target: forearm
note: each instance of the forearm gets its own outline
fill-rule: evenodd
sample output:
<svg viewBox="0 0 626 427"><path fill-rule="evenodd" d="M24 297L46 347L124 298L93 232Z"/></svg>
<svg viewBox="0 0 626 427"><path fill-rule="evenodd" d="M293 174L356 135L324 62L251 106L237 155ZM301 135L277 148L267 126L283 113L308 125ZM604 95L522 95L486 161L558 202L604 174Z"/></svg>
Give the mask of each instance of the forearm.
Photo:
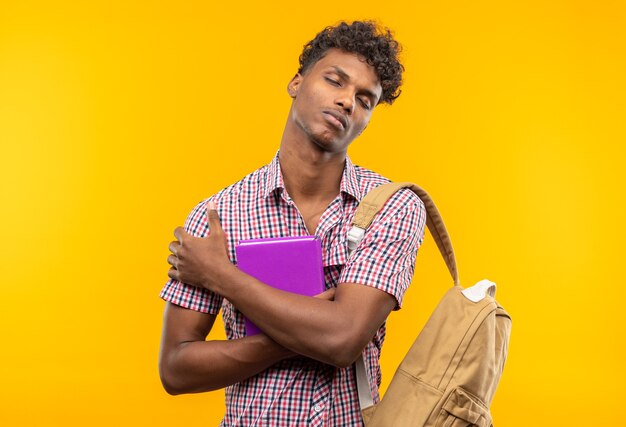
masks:
<svg viewBox="0 0 626 427"><path fill-rule="evenodd" d="M197 238L189 235L177 228L175 233L180 242L172 242L170 249L173 253L167 260L173 266L168 273L170 278L207 289L226 298L276 342L296 353L339 367L348 366L354 361L396 304L394 297L387 292L368 286L352 283L339 283L333 301L293 294L275 289L242 272L230 262L225 245L225 237L215 210L211 208L208 212L211 234L206 238Z"/></svg>
<svg viewBox="0 0 626 427"><path fill-rule="evenodd" d="M361 349L373 335L378 326L363 328L365 313L350 307L338 293L333 301L303 296L277 290L234 268L227 271L223 277L220 288L215 290L230 301L264 332L281 345L299 354L336 366L347 366L357 357Z"/></svg>
<svg viewBox="0 0 626 427"><path fill-rule="evenodd" d="M263 334L234 340L194 341L179 344L176 349L168 354L168 360L164 361L161 374L164 387L171 394L194 393L209 391L223 388L246 379L261 372L279 361L292 356L291 352Z"/></svg>

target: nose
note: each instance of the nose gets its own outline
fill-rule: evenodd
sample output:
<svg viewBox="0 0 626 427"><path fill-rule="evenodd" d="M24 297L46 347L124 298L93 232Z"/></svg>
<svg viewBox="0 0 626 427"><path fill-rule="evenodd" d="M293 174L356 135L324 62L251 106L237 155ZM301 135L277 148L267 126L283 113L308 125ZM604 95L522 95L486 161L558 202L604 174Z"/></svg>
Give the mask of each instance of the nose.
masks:
<svg viewBox="0 0 626 427"><path fill-rule="evenodd" d="M355 100L353 98L347 91L343 91L340 95L337 96L335 103L337 106L341 107L345 114L350 115L353 113Z"/></svg>

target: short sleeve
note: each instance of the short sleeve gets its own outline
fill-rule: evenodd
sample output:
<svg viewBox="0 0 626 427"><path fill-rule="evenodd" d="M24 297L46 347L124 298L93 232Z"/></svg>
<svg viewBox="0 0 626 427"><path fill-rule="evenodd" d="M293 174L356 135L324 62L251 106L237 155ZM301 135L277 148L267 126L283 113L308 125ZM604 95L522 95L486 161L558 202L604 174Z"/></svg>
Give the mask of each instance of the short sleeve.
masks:
<svg viewBox="0 0 626 427"><path fill-rule="evenodd" d="M357 283L373 287L388 293L395 297L397 303L395 310L401 308L404 295L413 277L417 252L423 241L426 222L426 210L422 201L410 189L403 189L395 193L385 205L366 231L364 238L345 264L339 279L339 283Z"/></svg>
<svg viewBox="0 0 626 427"><path fill-rule="evenodd" d="M223 300L221 296L205 289L186 284L176 280L170 279L161 290L160 297L164 300L188 309L210 314L218 314ZM206 203L212 199L207 199L196 206L189 215L184 225L184 229L189 233L197 237L203 237L207 235L209 230L206 211Z"/></svg>

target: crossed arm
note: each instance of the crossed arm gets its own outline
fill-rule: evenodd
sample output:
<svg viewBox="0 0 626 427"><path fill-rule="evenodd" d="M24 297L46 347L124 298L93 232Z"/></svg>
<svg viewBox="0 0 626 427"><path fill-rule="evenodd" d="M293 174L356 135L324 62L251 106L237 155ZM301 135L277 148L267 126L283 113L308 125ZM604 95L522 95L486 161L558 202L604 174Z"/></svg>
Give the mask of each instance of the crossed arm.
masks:
<svg viewBox="0 0 626 427"><path fill-rule="evenodd" d="M159 364L161 380L166 391L171 394L194 393L219 389L243 380L258 373L277 362L292 355L292 353L263 334L234 340L222 340L204 341L212 327L216 316L180 307L168 302L165 309L163 332Z"/></svg>
<svg viewBox="0 0 626 427"><path fill-rule="evenodd" d="M314 298L297 295L277 290L240 271L228 259L225 237L214 208L207 211L211 234L204 238L193 237L180 228L174 232L178 240L170 244L171 254L167 261L173 266L168 273L171 278L210 290L226 298L266 333L229 341L204 341L214 322L216 316L185 309L168 303L165 311L162 343L159 366L164 387L171 394L199 392L221 388L243 380L262 371L280 360L299 354L339 367L346 367L353 363L396 304L395 298L386 292L360 284L346 283L338 285L337 289Z"/></svg>

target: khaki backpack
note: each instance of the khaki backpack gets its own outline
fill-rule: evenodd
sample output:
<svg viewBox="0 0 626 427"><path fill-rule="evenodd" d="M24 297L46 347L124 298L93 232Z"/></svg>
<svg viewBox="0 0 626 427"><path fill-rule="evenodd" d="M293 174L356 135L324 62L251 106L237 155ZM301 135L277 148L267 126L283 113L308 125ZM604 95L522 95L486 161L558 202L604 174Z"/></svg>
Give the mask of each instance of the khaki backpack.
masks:
<svg viewBox="0 0 626 427"><path fill-rule="evenodd" d="M444 259L454 281L453 287L445 294L398 368L384 396L377 405L373 403L362 357L355 363L359 396L364 422L367 427L415 427L419 426L448 427L472 426L489 427L493 425L489 408L503 370L508 348L511 325L511 318L495 300L495 284L484 279L466 290L461 287L451 242L443 221L433 201L423 189L413 183L389 183L377 187L368 193L361 202L354 217L353 226L348 235L348 244L350 253L357 247L376 214L393 194L401 188L407 187L416 193L425 205L427 212L427 225Z"/></svg>

